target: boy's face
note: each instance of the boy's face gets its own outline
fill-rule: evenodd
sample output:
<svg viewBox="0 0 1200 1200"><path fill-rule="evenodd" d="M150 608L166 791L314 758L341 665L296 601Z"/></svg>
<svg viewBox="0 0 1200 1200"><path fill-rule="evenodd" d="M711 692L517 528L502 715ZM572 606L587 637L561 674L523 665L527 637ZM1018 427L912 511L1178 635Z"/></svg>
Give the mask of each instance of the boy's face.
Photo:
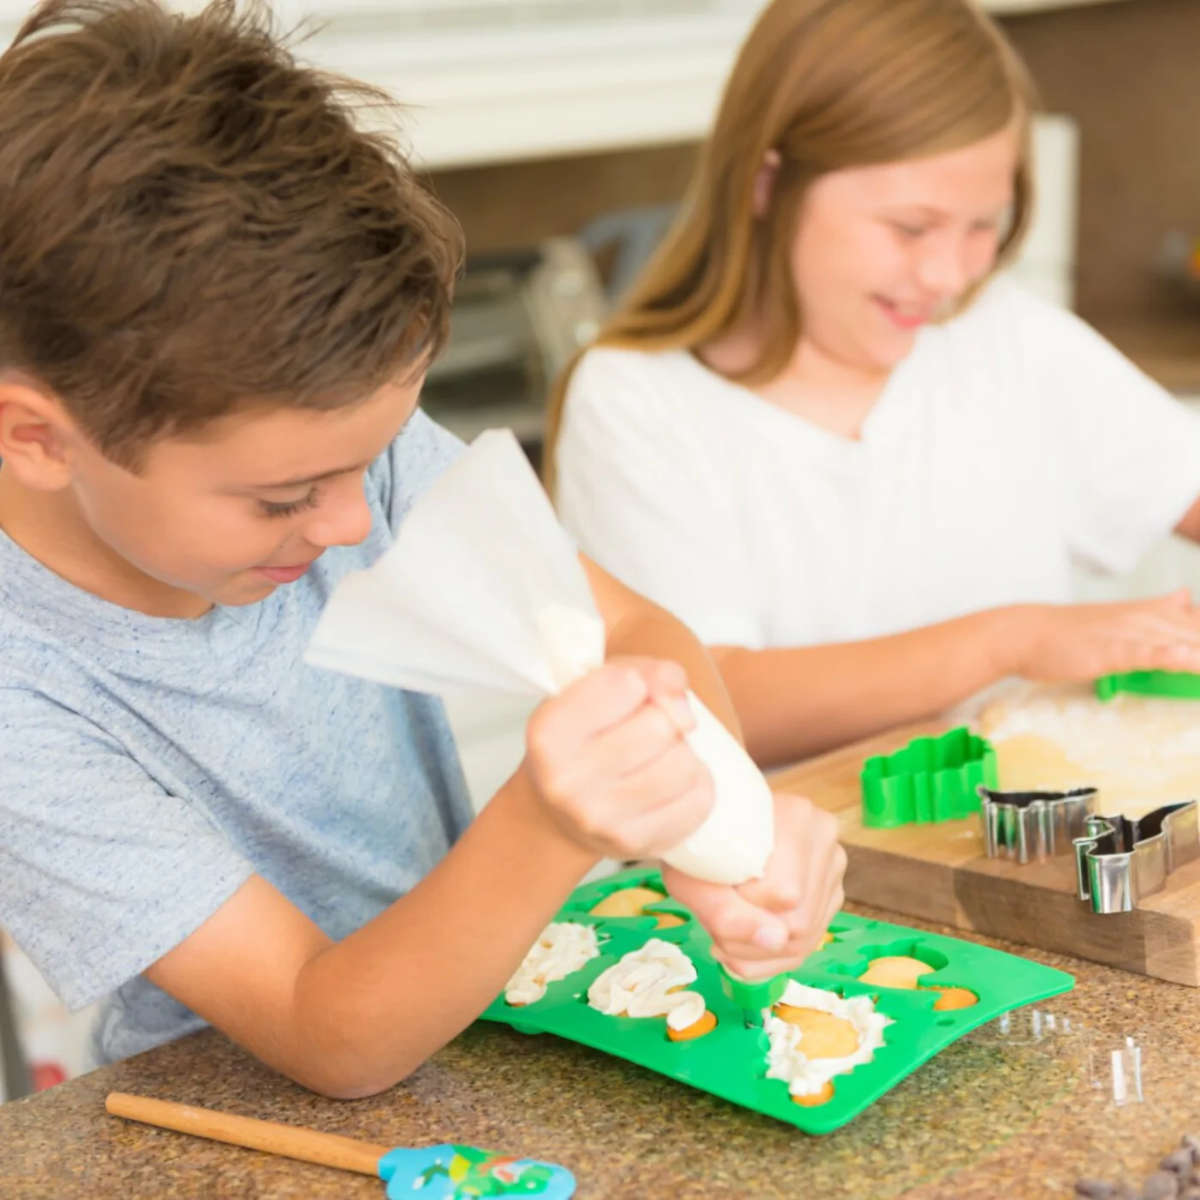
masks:
<svg viewBox="0 0 1200 1200"><path fill-rule="evenodd" d="M74 441L71 491L88 528L106 551L153 582L212 604L241 605L260 601L278 587L297 580L329 546L360 543L370 531L371 517L364 491L364 472L403 427L417 406L422 376L386 385L357 405L326 411L285 408L249 410L215 421L198 434L166 438L151 447L139 472L133 473L109 461L89 442Z"/></svg>

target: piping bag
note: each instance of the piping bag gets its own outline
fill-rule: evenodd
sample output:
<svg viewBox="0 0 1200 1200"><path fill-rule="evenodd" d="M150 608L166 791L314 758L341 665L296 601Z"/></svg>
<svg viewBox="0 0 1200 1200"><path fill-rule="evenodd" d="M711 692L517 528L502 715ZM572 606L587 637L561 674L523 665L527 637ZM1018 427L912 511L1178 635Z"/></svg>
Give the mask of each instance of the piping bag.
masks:
<svg viewBox="0 0 1200 1200"><path fill-rule="evenodd" d="M401 523L393 545L369 569L350 574L335 588L304 655L309 663L406 689L440 695L476 688L540 698L551 696L604 662L605 628L577 553L511 431L489 430L485 432L417 499ZM774 843L773 802L768 784L745 750L690 690L686 696L697 723L685 739L713 776L715 802L703 824L661 858L674 869L712 883L736 885L762 875Z"/></svg>

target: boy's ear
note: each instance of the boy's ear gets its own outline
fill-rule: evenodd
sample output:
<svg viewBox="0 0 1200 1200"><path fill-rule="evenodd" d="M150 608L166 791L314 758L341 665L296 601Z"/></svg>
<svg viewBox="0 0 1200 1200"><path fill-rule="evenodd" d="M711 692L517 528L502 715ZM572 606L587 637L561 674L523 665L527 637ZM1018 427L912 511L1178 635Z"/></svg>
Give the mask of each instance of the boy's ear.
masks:
<svg viewBox="0 0 1200 1200"><path fill-rule="evenodd" d="M68 486L72 476L69 451L74 425L60 402L26 380L0 374L0 459L22 484L35 490L54 491Z"/></svg>
<svg viewBox="0 0 1200 1200"><path fill-rule="evenodd" d="M756 218L764 218L769 210L773 195L775 182L781 163L781 157L777 149L768 149L755 175L753 189L753 211Z"/></svg>

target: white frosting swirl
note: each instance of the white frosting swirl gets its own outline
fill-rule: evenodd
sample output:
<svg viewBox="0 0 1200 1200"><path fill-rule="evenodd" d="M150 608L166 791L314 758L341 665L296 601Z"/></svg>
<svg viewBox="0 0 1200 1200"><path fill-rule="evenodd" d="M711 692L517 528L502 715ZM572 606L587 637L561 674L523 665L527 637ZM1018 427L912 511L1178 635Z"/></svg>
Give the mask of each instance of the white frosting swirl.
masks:
<svg viewBox="0 0 1200 1200"><path fill-rule="evenodd" d="M506 985L505 996L507 1002L516 1005L527 1005L544 998L548 983L556 981L579 969L599 953L597 934L593 926L575 922L556 922L547 926Z"/></svg>
<svg viewBox="0 0 1200 1200"><path fill-rule="evenodd" d="M639 950L628 953L598 976L588 989L588 1004L606 1015L627 1015L631 1017L666 1016L668 1026L678 1032L698 1022L705 1012L705 1001L700 992L681 990L698 978L693 963L675 944L652 937Z"/></svg>
<svg viewBox="0 0 1200 1200"><path fill-rule="evenodd" d="M883 1029L892 1021L877 1011L870 996L864 995L841 999L831 992L806 986L791 979L780 1001L786 1005L823 1011L849 1022L858 1034L858 1048L853 1054L837 1058L809 1058L802 1050L803 1030L767 1011L763 1024L769 1040L767 1077L787 1081L791 1095L805 1096L819 1092L829 1080L873 1059L875 1049L884 1044Z"/></svg>

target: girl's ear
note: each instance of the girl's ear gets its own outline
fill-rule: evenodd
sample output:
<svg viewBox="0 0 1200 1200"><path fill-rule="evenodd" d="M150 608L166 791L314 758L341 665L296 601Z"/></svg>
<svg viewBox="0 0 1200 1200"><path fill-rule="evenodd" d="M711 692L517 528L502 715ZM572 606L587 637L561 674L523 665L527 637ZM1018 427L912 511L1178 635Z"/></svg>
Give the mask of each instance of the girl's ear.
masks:
<svg viewBox="0 0 1200 1200"><path fill-rule="evenodd" d="M772 148L765 153L762 163L756 171L753 192L753 210L755 217L762 218L768 213L773 195L775 182L781 163L781 157L778 151Z"/></svg>

